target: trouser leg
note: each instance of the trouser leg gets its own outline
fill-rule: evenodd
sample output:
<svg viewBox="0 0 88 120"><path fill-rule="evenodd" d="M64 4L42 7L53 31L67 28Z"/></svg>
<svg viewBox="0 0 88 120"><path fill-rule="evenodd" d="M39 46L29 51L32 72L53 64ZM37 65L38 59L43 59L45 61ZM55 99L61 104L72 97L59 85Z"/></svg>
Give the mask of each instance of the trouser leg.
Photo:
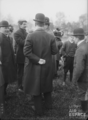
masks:
<svg viewBox="0 0 88 120"><path fill-rule="evenodd" d="M6 91L8 84L9 83L5 83L4 86L4 95L6 95Z"/></svg>
<svg viewBox="0 0 88 120"><path fill-rule="evenodd" d="M3 103L4 103L4 86L3 84L0 88L0 104Z"/></svg>
<svg viewBox="0 0 88 120"><path fill-rule="evenodd" d="M66 82L66 80L68 69L64 69L64 82Z"/></svg>
<svg viewBox="0 0 88 120"><path fill-rule="evenodd" d="M48 92L44 93L45 106L47 109L51 109L52 107L52 99L51 92Z"/></svg>
<svg viewBox="0 0 88 120"><path fill-rule="evenodd" d="M80 101L82 111L84 112L88 112L88 90L86 89L85 91L86 85L83 86L82 84L77 85L79 86L78 97L79 103Z"/></svg>
<svg viewBox="0 0 88 120"><path fill-rule="evenodd" d="M66 57L64 63L64 82L66 82L66 80L68 69L69 64L68 59L68 57Z"/></svg>
<svg viewBox="0 0 88 120"><path fill-rule="evenodd" d="M4 112L4 86L3 84L0 88L0 118L1 118Z"/></svg>
<svg viewBox="0 0 88 120"><path fill-rule="evenodd" d="M73 71L70 71L70 83L72 81L73 73Z"/></svg>
<svg viewBox="0 0 88 120"><path fill-rule="evenodd" d="M74 57L71 57L70 60L71 60L70 67L70 81L72 81L73 73L73 67L74 61Z"/></svg>
<svg viewBox="0 0 88 120"><path fill-rule="evenodd" d="M42 96L40 95L36 96L32 96L34 97L34 100L35 112L36 115L41 115L43 111L42 110Z"/></svg>
<svg viewBox="0 0 88 120"><path fill-rule="evenodd" d="M56 68L58 72L59 61L57 60L56 60Z"/></svg>
<svg viewBox="0 0 88 120"><path fill-rule="evenodd" d="M19 88L22 88L22 83L24 70L24 64L18 64L17 69L17 73L18 85Z"/></svg>

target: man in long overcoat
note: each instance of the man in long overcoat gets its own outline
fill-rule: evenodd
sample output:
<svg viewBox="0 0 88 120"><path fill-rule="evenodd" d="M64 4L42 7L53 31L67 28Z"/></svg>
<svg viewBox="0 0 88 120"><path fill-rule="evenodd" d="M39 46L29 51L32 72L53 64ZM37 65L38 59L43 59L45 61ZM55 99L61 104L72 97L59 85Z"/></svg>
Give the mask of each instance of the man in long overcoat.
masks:
<svg viewBox="0 0 88 120"><path fill-rule="evenodd" d="M1 45L0 48L0 120L4 112L4 82L5 84L2 71L2 67L1 56Z"/></svg>
<svg viewBox="0 0 88 120"><path fill-rule="evenodd" d="M16 45L15 48L16 46L16 56L17 70L17 75L18 85L18 89L19 91L23 90L22 83L23 78L24 64L24 60L25 58L23 53L23 49L25 41L27 34L26 29L27 21L25 20L20 20L19 22L18 20L19 29L14 33L14 37Z"/></svg>
<svg viewBox="0 0 88 120"><path fill-rule="evenodd" d="M8 35L9 29L9 25L7 21L1 21L0 24L0 43L1 49L2 53L1 51L1 56L2 70L4 78L5 83L4 86L5 90L4 91L6 95L6 90L8 83L11 83L15 81L16 79L16 75L15 62L13 49L12 44L12 42L9 36Z"/></svg>
<svg viewBox="0 0 88 120"><path fill-rule="evenodd" d="M84 38L84 30L81 28L76 29L74 31L74 35L76 39L75 40L77 43L77 48L74 61L74 68L72 82L73 80L73 86L76 82L77 83L79 90L79 94L78 98L82 100L80 101L84 101L86 103L85 95L86 95L88 88L88 44L87 44L85 39Z"/></svg>
<svg viewBox="0 0 88 120"><path fill-rule="evenodd" d="M52 59L52 55L56 54L57 53L57 49L54 36L48 33L44 30L44 26L45 18L44 14L40 13L37 13L35 17L35 26L36 30L31 34L28 35L26 39L26 41L24 47L24 54L26 58L25 62L24 73L24 83L23 81L24 89L25 93L28 94L33 95L34 97L35 112L37 115L41 115L42 113L42 94L43 92L45 103L45 107L47 108L51 108L52 104L51 94L52 90L52 84L53 72Z"/></svg>

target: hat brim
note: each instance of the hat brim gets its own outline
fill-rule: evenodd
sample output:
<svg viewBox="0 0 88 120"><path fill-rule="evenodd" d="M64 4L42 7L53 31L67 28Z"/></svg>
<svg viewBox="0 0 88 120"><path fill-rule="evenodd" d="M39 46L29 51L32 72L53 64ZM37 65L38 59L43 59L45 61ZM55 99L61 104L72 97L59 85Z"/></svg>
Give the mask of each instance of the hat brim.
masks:
<svg viewBox="0 0 88 120"><path fill-rule="evenodd" d="M50 25L52 23L50 22L45 22L45 25Z"/></svg>
<svg viewBox="0 0 88 120"><path fill-rule="evenodd" d="M0 25L0 27L9 27L11 25L6 26L2 25Z"/></svg>
<svg viewBox="0 0 88 120"><path fill-rule="evenodd" d="M69 36L79 36L84 35L86 34L66 34Z"/></svg>
<svg viewBox="0 0 88 120"><path fill-rule="evenodd" d="M38 22L45 23L45 21L37 20L38 19L33 19L33 20Z"/></svg>

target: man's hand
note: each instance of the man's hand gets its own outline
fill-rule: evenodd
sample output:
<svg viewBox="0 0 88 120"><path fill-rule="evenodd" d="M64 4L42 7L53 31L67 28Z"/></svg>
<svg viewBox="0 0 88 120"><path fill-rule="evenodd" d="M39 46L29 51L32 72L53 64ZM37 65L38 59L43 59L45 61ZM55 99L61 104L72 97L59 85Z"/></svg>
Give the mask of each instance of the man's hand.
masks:
<svg viewBox="0 0 88 120"><path fill-rule="evenodd" d="M41 64L41 65L46 63L46 60L42 59L40 59L38 63Z"/></svg>

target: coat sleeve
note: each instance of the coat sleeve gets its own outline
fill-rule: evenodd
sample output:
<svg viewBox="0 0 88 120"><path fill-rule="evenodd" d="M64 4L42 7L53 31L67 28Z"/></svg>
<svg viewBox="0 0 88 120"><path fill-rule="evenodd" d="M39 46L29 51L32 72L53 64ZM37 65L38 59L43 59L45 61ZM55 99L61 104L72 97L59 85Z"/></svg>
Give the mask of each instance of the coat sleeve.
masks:
<svg viewBox="0 0 88 120"><path fill-rule="evenodd" d="M38 64L38 63L40 59L38 56L37 56L32 52L33 50L32 51L33 45L31 35L28 35L26 39L23 51L25 56L26 57L32 61L30 62L36 63L34 64Z"/></svg>
<svg viewBox="0 0 88 120"><path fill-rule="evenodd" d="M60 51L61 55L64 55L65 57L66 51L66 41L62 46Z"/></svg>
<svg viewBox="0 0 88 120"><path fill-rule="evenodd" d="M78 49L76 52L74 61L74 65L73 76L72 80L73 84L78 81L78 80L83 72L85 67L85 55L86 57L84 50L82 49Z"/></svg>
<svg viewBox="0 0 88 120"><path fill-rule="evenodd" d="M15 34L14 32L14 38L17 44L23 46L24 46L25 40L24 38L24 40L22 39L20 34L16 32Z"/></svg>
<svg viewBox="0 0 88 120"><path fill-rule="evenodd" d="M2 35L0 33L0 62L1 60L1 45L2 39Z"/></svg>
<svg viewBox="0 0 88 120"><path fill-rule="evenodd" d="M51 51L52 55L54 55L58 52L58 48L56 44L56 43L54 36L51 42Z"/></svg>
<svg viewBox="0 0 88 120"><path fill-rule="evenodd" d="M0 62L1 60L1 45L0 47Z"/></svg>

